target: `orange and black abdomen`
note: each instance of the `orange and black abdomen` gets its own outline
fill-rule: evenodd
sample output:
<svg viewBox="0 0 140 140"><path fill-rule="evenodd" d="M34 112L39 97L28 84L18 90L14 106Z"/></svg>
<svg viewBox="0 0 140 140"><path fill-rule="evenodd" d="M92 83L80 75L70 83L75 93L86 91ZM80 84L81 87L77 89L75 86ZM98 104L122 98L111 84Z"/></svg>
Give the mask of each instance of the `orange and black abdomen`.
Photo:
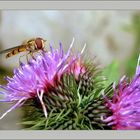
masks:
<svg viewBox="0 0 140 140"><path fill-rule="evenodd" d="M0 54L6 54L6 58L8 58L21 52L26 52L24 51L32 52L32 53L38 50L43 50L45 45L46 40L45 40L42 38L38 38L40 37L32 39L31 39L27 41L22 43L22 45L14 47L14 48L7 49L2 51L0 51Z"/></svg>
<svg viewBox="0 0 140 140"><path fill-rule="evenodd" d="M6 54L6 58L8 58L21 52L27 51L26 50L26 48L24 47L18 47L12 50Z"/></svg>

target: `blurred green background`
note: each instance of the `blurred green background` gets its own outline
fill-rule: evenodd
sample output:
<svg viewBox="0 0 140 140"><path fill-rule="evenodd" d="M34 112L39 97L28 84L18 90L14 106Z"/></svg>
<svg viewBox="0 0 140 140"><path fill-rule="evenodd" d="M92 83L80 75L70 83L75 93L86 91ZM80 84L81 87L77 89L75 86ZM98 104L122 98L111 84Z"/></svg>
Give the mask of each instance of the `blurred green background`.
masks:
<svg viewBox="0 0 140 140"><path fill-rule="evenodd" d="M59 42L62 41L65 51L69 46L74 36L75 39L74 50L81 50L85 42L87 45L86 52L90 57L97 56L99 63L104 70L104 74L108 77L108 84L113 81L118 81L121 76L126 75L131 78L135 72L138 57L140 50L140 11L119 11L111 10L103 11L105 10L81 11L68 11L59 10L61 11L46 10L34 11L32 10L28 11L8 10L0 11L0 50L4 50L15 46L21 44L21 42L27 39L34 37L42 37L47 40L47 48L49 43L52 43L55 48L59 47ZM12 76L13 68L19 67L19 57L21 54L15 56L5 60L4 54L0 56L0 84L2 85L7 84L3 78L5 75ZM8 114L3 120L0 120L0 129L20 129L20 126L15 124L20 121L21 113L20 108ZM10 106L5 103L0 103L0 115L6 111ZM25 61L24 57L22 61Z"/></svg>

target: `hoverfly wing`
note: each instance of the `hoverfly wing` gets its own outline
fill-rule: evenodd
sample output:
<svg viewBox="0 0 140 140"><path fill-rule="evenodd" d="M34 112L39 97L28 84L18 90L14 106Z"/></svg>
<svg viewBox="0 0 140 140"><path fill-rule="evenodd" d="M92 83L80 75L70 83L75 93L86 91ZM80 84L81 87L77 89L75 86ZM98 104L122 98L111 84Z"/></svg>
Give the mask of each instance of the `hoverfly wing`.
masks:
<svg viewBox="0 0 140 140"><path fill-rule="evenodd" d="M21 46L16 46L14 47L0 51L0 54L4 54L12 51L13 50L14 50L20 47Z"/></svg>

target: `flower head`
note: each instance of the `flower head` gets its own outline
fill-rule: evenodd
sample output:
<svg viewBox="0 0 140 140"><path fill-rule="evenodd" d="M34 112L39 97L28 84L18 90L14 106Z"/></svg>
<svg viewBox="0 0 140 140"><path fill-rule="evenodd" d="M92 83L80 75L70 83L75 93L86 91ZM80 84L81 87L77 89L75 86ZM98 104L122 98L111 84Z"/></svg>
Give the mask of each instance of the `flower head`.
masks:
<svg viewBox="0 0 140 140"><path fill-rule="evenodd" d="M70 71L71 67L78 63L75 61L79 60L80 54L76 56L72 55L71 53L71 49L73 45L74 41L74 38L66 54L64 54L61 42L59 51L58 49L54 50L52 46L50 44L50 51L46 52L42 51L42 53L37 55L35 59L31 59L28 64L21 63L19 68L14 70L14 75L12 78L8 77L6 77L7 82L9 83L5 86L0 86L2 88L6 91L4 92L0 92L0 93L4 94L5 98L5 99L1 101L13 102L17 103L1 116L2 119L7 113L16 108L24 104L25 101L32 98L39 98L41 104L45 115L47 118L47 113L44 102L43 101L43 95L48 93L47 92L49 87L51 86L55 87L57 82L61 79L61 76L65 73ZM78 65L75 69L80 69ZM75 72L75 70L72 71ZM78 74L77 71L76 74Z"/></svg>
<svg viewBox="0 0 140 140"><path fill-rule="evenodd" d="M112 114L112 116L110 116L103 120L103 121L109 123L107 124L113 126L113 129L124 130L129 130L140 129L140 69L139 62L140 58L139 56L138 65L136 71L136 73L133 78L130 82L128 82L126 77L124 76L120 81L117 88L115 89L113 99L112 97L112 101L106 99L107 101L107 107L111 110Z"/></svg>

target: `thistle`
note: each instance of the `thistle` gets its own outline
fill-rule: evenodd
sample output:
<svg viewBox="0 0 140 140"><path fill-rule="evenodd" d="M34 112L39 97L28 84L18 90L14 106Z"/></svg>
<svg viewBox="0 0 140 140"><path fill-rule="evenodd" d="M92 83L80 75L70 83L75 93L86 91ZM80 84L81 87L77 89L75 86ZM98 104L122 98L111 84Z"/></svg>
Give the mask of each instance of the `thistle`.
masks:
<svg viewBox="0 0 140 140"><path fill-rule="evenodd" d="M135 75L134 76L132 79L133 80L128 81L128 78L125 76L123 76L119 83L116 87L114 85L114 94L111 100L106 97L105 98L107 102L106 105L109 109L111 111L111 115L105 116L103 117L103 121L105 122L114 129L121 130L131 130L140 129L140 68L139 64L140 60L140 57L139 57Z"/></svg>
<svg viewBox="0 0 140 140"><path fill-rule="evenodd" d="M42 50L41 54L37 54L34 59L29 60L28 64L21 63L19 68L14 70L14 75L12 78L6 77L8 84L5 86L0 86L6 91L0 93L4 95L4 102L16 102L14 106L13 106L1 116L1 120L9 112L20 106L24 113L21 123L25 128L32 129L70 129L111 129L106 123L101 120L101 116L109 114L110 110L104 105L105 103L101 93L104 88L104 77L101 72L99 68L91 61L86 60L82 57L85 47L85 45L80 54L74 55L71 51L73 46L74 40L73 40L66 54L64 53L63 48L60 42L60 49L54 49L50 44L50 51L46 52Z"/></svg>

